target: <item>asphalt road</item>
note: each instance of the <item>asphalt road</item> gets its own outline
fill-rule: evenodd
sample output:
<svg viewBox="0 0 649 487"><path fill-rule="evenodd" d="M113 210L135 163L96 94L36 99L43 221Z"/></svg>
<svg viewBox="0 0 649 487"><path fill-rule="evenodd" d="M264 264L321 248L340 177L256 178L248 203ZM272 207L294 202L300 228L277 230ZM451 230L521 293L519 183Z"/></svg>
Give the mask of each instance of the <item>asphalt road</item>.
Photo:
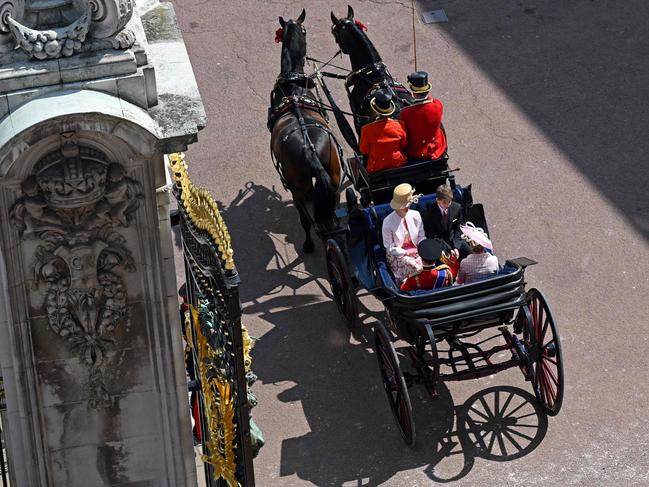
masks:
<svg viewBox="0 0 649 487"><path fill-rule="evenodd" d="M417 448L411 450L401 442L383 393L375 357L366 335L351 337L328 296L322 244L309 256L299 251L303 236L289 195L283 191L270 161L266 114L270 90L279 71L281 47L273 42L278 15L294 19L305 6L310 56L327 60L337 49L330 31L330 10L345 15L346 1L254 2L175 0L176 10L210 122L186 155L194 180L209 188L220 202L233 239L246 323L258 340L253 356L259 405L252 411L268 442L255 462L257 486L420 486L451 481L458 485L649 485L649 441L647 324L649 279L648 117L649 67L649 5L646 1L454 0L415 2L417 11L445 8L449 23L432 25L416 24L418 67L430 71L434 96L443 99L452 167L460 166L459 183L473 183L475 200L484 203L496 253L502 260L523 255L540 262L525 273L531 287L541 288L551 303L563 342L566 380L565 401L560 415L552 418L536 414L528 385L517 370L474 381L449 384L438 401L427 400L421 388L412 390L418 436ZM410 1L354 1L353 6L392 73L402 81L413 68L413 39ZM467 416L479 404L494 402L496 393L529 410L528 439L515 435L516 443L484 447L467 429ZM381 306L370 297L362 296L362 319L366 326L381 316ZM332 81L339 102L345 102L341 86ZM335 62L348 67L346 57Z"/></svg>

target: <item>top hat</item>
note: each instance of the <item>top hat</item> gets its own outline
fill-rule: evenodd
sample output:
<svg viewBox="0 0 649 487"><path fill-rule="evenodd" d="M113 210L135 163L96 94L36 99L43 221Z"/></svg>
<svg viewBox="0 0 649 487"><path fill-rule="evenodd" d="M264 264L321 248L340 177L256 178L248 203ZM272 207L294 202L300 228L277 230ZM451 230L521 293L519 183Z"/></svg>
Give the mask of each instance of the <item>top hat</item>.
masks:
<svg viewBox="0 0 649 487"><path fill-rule="evenodd" d="M376 91L373 97L370 102L371 108L378 114L382 116L388 116L394 113L396 106L392 100L392 96L391 92L386 90L381 89Z"/></svg>
<svg viewBox="0 0 649 487"><path fill-rule="evenodd" d="M488 249L493 250L493 246L488 236L485 231L481 228L477 227L471 222L466 222L466 224L460 225L460 229L462 233L462 238L474 244L479 245L483 247Z"/></svg>
<svg viewBox="0 0 649 487"><path fill-rule="evenodd" d="M426 93L431 90L431 86L428 80L428 73L424 71L418 71L410 74L407 79L409 83L410 88L413 93Z"/></svg>
<svg viewBox="0 0 649 487"><path fill-rule="evenodd" d="M415 202L416 197L414 197L414 189L410 184L406 183L402 183L395 187L393 191L393 197L390 202L390 206L395 210L407 208L411 203Z"/></svg>
<svg viewBox="0 0 649 487"><path fill-rule="evenodd" d="M417 248L419 256L426 261L433 262L439 259L442 255L444 249L444 245L442 241L438 239L430 238L426 238L420 242Z"/></svg>

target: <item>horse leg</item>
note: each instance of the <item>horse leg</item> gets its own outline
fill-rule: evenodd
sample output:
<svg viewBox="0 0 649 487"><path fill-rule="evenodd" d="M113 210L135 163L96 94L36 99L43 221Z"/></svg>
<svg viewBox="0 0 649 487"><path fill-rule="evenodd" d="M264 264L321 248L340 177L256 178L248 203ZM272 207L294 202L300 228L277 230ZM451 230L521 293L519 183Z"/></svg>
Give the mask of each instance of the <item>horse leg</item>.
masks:
<svg viewBox="0 0 649 487"><path fill-rule="evenodd" d="M312 253L314 249L314 244L310 233L312 224L311 223L311 219L307 213L306 202L304 201L295 201L296 206L299 214L301 224L305 232L305 240L302 246L302 250L306 253Z"/></svg>

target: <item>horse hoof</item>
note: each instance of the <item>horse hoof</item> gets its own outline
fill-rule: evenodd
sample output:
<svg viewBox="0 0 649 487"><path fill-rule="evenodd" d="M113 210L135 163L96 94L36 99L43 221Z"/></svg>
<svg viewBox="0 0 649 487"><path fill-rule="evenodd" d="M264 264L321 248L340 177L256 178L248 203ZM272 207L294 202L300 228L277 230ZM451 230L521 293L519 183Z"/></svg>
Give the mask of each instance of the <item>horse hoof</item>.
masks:
<svg viewBox="0 0 649 487"><path fill-rule="evenodd" d="M312 253L314 250L314 245L312 241L308 241L303 244L302 249L305 253Z"/></svg>

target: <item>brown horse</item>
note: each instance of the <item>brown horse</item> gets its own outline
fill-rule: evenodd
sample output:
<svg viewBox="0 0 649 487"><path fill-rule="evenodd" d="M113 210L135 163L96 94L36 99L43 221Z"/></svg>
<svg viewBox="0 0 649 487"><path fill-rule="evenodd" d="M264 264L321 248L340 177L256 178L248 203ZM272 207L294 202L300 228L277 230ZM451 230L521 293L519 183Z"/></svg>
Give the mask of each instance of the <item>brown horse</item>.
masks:
<svg viewBox="0 0 649 487"><path fill-rule="evenodd" d="M306 32L302 25L306 14L304 10L296 20L285 20L279 16L280 29L276 32L276 42L282 42L281 70L271 94L268 126L271 133L271 152L284 187L291 192L307 237L301 249L308 253L313 251L314 246L310 233L312 221L307 204L313 202L313 218L319 231L324 232L335 229L337 223L335 211L338 200L341 177L341 156L339 148L312 92L314 81L303 73L306 55Z"/></svg>

